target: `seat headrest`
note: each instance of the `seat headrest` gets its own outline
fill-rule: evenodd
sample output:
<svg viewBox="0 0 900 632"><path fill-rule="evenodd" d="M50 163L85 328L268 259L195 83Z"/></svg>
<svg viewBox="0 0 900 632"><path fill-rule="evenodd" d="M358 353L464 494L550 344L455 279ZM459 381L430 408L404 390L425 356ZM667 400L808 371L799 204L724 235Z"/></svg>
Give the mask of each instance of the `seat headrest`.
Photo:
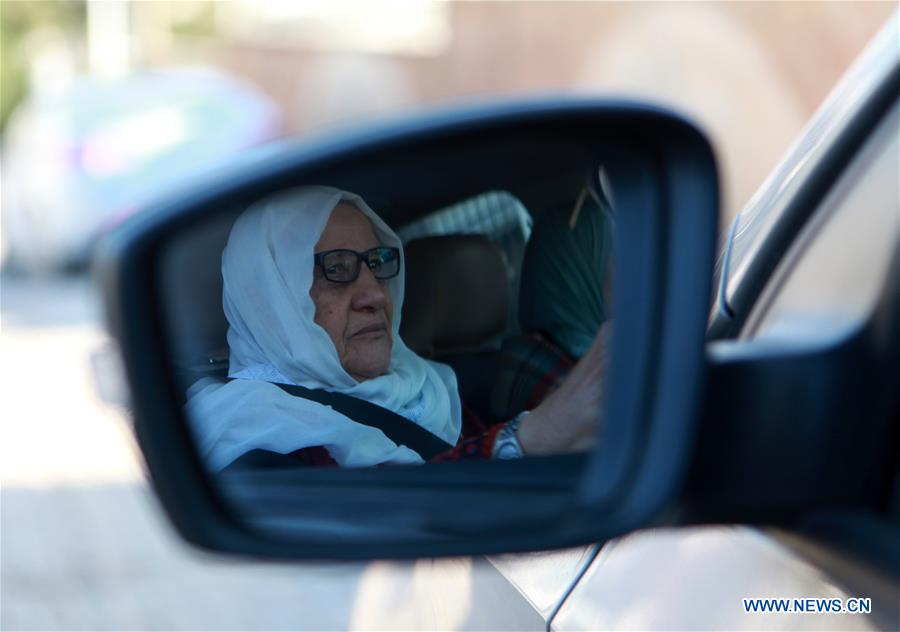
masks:
<svg viewBox="0 0 900 632"><path fill-rule="evenodd" d="M505 331L509 306L509 286L502 254L496 245L482 235L444 235L411 240L404 248L406 285L401 325L401 337L412 350L426 358L476 349Z"/></svg>

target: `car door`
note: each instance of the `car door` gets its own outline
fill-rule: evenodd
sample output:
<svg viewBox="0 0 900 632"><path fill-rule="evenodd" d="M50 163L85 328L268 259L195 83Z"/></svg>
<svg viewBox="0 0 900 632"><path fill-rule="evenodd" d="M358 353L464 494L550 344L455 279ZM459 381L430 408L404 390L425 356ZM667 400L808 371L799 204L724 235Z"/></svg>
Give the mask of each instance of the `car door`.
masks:
<svg viewBox="0 0 900 632"><path fill-rule="evenodd" d="M784 162L737 219L719 261L720 283L710 325L711 348L736 342L758 346L819 344L846 336L870 317L879 300L895 291L900 245L900 104L898 98L900 59L897 47L897 20L892 20L821 109ZM832 538L736 526L640 531L605 545L550 625L555 629L643 628L816 629L897 629L900 621L896 598L900 508L895 491L881 515L861 517L844 525L841 538ZM796 612L745 613L741 599L795 597L872 598L872 613L835 612L823 618Z"/></svg>

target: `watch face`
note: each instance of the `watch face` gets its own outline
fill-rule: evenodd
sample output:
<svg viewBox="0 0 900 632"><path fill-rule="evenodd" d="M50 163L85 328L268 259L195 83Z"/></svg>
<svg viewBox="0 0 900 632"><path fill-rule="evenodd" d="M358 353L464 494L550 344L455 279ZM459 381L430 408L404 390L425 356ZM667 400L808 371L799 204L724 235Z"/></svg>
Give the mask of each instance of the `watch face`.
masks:
<svg viewBox="0 0 900 632"><path fill-rule="evenodd" d="M507 439L497 446L495 454L495 458L500 459L512 459L519 458L523 455L520 449L512 440Z"/></svg>
<svg viewBox="0 0 900 632"><path fill-rule="evenodd" d="M516 428L519 424L517 419L507 424L499 433L494 443L493 457L497 459L511 459L522 458L524 454L516 436Z"/></svg>
<svg viewBox="0 0 900 632"><path fill-rule="evenodd" d="M496 437L492 452L492 457L496 459L517 459L525 456L517 436L517 431L523 417L528 414L528 411L523 411L508 421L498 433Z"/></svg>

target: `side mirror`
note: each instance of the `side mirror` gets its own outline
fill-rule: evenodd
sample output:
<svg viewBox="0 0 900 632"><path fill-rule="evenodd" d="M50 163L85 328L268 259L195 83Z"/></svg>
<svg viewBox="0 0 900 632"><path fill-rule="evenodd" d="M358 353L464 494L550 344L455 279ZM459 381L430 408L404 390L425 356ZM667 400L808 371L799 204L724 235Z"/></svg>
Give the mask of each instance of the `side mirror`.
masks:
<svg viewBox="0 0 900 632"><path fill-rule="evenodd" d="M659 520L674 502L688 473L704 379L704 343L718 211L718 185L713 151L701 131L672 114L649 106L607 101L553 100L454 110L372 130L272 150L129 221L108 239L97 258L110 327L121 348L133 399L135 430L156 490L179 532L196 545L218 551L298 559L359 559L493 553L566 547L610 538ZM597 410L597 435L552 454L513 459L467 458L424 464L395 456L419 445L332 397L334 391L377 392L383 403L394 395L369 385L390 383L400 337L410 352L452 368L463 408L483 421L485 436L515 413L508 383L523 355L509 352L513 340L538 333L572 357L565 331L548 335L540 318L524 323L523 309L541 315L564 307L577 317L591 310L572 296L553 301L559 280L525 307L522 260L538 278L569 250L529 259L530 238L557 214L592 248L603 235L584 234L582 214L604 213L610 264L602 271L589 259L577 273L602 293L606 314L591 322L614 321ZM339 381L356 374L336 341L320 371L336 358L346 373L332 386L296 358L337 338L312 290L318 279L341 297L337 310L380 315L384 298L350 299L331 275L347 281L359 265L359 278L393 298L395 319L402 312L386 371L351 384ZM312 244L324 242L336 198L373 211L389 229L368 215L377 246L392 246L387 234L396 234L403 274L393 272L393 255L370 253L370 243L332 245L315 250L369 252L329 262L314 261ZM305 432L324 433L318 443L273 431L276 418L289 425L293 394L272 384L287 381L325 392L324 398L296 409L323 413L300 417ZM229 276L263 252L283 290L274 300L262 281L232 287ZM235 238L250 215L273 221L259 249ZM332 198L326 211L307 209L309 187L322 185L355 195ZM195 398L222 392L242 378L240 395L197 406ZM314 467L315 458L290 459L312 446L324 460L356 467ZM368 451L372 435L393 457L347 456ZM311 322L297 322L296 337L284 310L295 308ZM237 462L255 449L268 455L261 463ZM229 420L238 418L251 433L239 436ZM458 429L440 437L451 446L460 438ZM337 422L356 432L333 438Z"/></svg>

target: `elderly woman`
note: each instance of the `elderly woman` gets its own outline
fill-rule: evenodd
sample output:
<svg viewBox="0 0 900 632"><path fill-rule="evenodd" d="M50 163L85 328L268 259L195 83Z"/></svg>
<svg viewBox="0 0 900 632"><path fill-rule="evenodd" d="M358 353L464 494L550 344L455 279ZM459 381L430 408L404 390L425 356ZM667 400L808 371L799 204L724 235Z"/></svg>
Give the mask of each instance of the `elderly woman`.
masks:
<svg viewBox="0 0 900 632"><path fill-rule="evenodd" d="M454 373L450 367L418 357L399 339L400 311L404 295L402 242L359 196L328 187L305 187L278 194L251 207L235 222L222 258L224 311L229 323L230 370L227 383L200 381L189 390L187 407L203 457L213 470L225 469L250 453L276 454L298 464L331 464L346 467L421 463L427 459L410 447L391 440L383 431L309 398L292 394L285 384L337 393L369 402L398 415L445 442L449 449L431 460L537 455L584 449L592 443L599 424L606 332L602 331L564 385L532 412L486 430L465 422Z"/></svg>

